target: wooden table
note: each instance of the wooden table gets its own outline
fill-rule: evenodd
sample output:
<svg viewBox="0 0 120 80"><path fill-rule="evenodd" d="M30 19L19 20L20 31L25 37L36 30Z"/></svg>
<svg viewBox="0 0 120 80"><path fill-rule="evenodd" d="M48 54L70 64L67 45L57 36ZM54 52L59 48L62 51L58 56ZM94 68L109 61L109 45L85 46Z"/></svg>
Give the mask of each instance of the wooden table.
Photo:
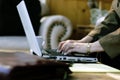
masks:
<svg viewBox="0 0 120 80"><path fill-rule="evenodd" d="M119 74L117 73L101 73L97 72L99 73L72 73L69 78L68 80L120 80L120 72Z"/></svg>
<svg viewBox="0 0 120 80"><path fill-rule="evenodd" d="M84 63L76 63L71 67L70 68L70 69L73 73L69 75L68 80L120 80L120 70L118 70L114 68L108 66L100 63L90 63L92 64ZM13 58L9 58L7 59L4 58L6 60L11 59ZM18 59L13 56L15 56L16 55L12 56L13 57L14 57L13 60L15 58L16 59ZM29 60L31 60L29 57L28 55ZM9 54L11 55L10 52ZM58 80L60 79L55 79ZM19 56L21 56L20 54ZM2 58L1 60L3 60ZM26 58L25 60L27 60ZM14 60L16 61L18 60L16 60Z"/></svg>
<svg viewBox="0 0 120 80"><path fill-rule="evenodd" d="M82 66L80 63L79 67L75 67L78 68L80 67L80 69L78 69L78 71L73 70L73 71L72 75L71 73L68 79L69 80L120 80L120 71L116 69L103 64L98 64L98 66L94 67L92 66L94 66L97 64L94 65L94 63L91 67L91 63L90 65L88 64L82 64ZM84 70L83 71L82 67L85 66ZM88 67L90 67L88 70L87 66L88 65ZM98 68L98 72L97 69L96 68ZM92 70L89 70L90 69Z"/></svg>

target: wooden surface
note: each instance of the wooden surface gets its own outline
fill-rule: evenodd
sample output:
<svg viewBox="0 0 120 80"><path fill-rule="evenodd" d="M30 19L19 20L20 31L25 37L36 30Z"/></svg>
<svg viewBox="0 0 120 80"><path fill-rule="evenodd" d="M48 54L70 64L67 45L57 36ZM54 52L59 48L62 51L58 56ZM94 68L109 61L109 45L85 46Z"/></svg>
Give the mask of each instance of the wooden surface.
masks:
<svg viewBox="0 0 120 80"><path fill-rule="evenodd" d="M92 30L95 28L91 25L77 25L77 27L73 30L73 34L71 35L71 39L73 39L77 40L81 39L85 36Z"/></svg>
<svg viewBox="0 0 120 80"><path fill-rule="evenodd" d="M90 63L92 64L85 63L87 64L83 63L76 63L74 64L70 67L78 68L78 69L80 71L78 72L74 71L71 69L73 73L69 75L68 79L66 80L120 80L120 71L114 68L110 67L106 65L100 64L102 63ZM25 62L28 62L26 61L30 62L31 58L30 54L29 57L26 53L24 56L20 56L23 54L20 53L16 55L15 54L11 54L9 53L10 56L15 58L9 58L7 53L7 55L4 54L6 53L1 54L1 56L3 58L0 58L2 63L3 62L6 60L7 60L5 64L8 62L10 62L10 64L12 64L14 63L9 61L12 60L14 60L20 62L16 64L18 64L22 61L23 61L23 63L25 58ZM88 68L92 71L90 72L89 70L89 72L83 72L83 70L81 72L81 70L82 69L86 70L87 71L88 71ZM33 58L32 61L33 63L36 59L41 59L35 56L32 56L35 57L35 60ZM94 72L94 69L95 71L97 67L98 69L98 72ZM99 70L103 70L102 69L104 70L105 68L105 71L99 72ZM18 58L14 56L18 56L22 57L22 58ZM103 66L100 67L100 65L104 65ZM21 59L23 58L23 59L24 60L20 60ZM47 64L49 65L48 62ZM50 64L52 65L51 62ZM59 80L61 79L56 79ZM31 77L30 75L29 77ZM42 80L44 80L43 78ZM96 66L97 65L99 66ZM40 68L39 69L40 71ZM80 69L79 68L82 68Z"/></svg>
<svg viewBox="0 0 120 80"><path fill-rule="evenodd" d="M68 80L120 80L120 77L118 77L118 76L120 76L120 74L117 73L74 73L70 75L69 79ZM114 75L117 75L114 77L112 76L112 74ZM108 75L111 74L111 75ZM117 76L117 77L116 77Z"/></svg>
<svg viewBox="0 0 120 80"><path fill-rule="evenodd" d="M91 24L90 23L90 15L89 8L87 4L88 0L47 0L47 4L49 7L50 11L50 15L59 14L63 15L67 17L71 20L72 23L74 28L76 28L78 24L84 25L82 24L87 25ZM99 8L109 10L111 5L112 0L98 0L99 4Z"/></svg>
<svg viewBox="0 0 120 80"><path fill-rule="evenodd" d="M73 73L71 74L70 75L68 80L120 80L120 70L117 69L100 63L74 63L70 69Z"/></svg>

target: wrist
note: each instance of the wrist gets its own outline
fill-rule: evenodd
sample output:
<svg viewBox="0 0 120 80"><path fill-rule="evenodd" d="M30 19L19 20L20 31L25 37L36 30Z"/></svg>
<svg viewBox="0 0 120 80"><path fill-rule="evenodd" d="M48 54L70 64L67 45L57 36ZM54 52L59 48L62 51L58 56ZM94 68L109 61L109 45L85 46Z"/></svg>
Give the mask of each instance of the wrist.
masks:
<svg viewBox="0 0 120 80"><path fill-rule="evenodd" d="M86 35L88 36L86 36L80 40L80 41L84 43L88 43L92 41L93 39L93 37Z"/></svg>
<svg viewBox="0 0 120 80"><path fill-rule="evenodd" d="M90 49L91 53L97 52L100 52L104 51L104 50L100 44L99 41L95 41L97 42L91 43L91 51Z"/></svg>

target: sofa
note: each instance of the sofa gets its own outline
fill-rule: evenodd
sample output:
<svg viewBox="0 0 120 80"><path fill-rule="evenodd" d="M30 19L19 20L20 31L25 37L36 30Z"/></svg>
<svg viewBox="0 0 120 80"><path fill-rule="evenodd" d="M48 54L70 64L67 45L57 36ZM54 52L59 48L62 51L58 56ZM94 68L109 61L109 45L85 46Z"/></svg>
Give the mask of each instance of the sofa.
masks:
<svg viewBox="0 0 120 80"><path fill-rule="evenodd" d="M36 36L42 36L45 42L44 48L51 48L49 49L57 48L59 42L65 40L69 38L72 33L72 25L70 20L66 17L62 15L48 15L48 10L44 11L46 12L41 12L45 10L42 9L48 9L48 8L45 4L41 2L43 0L25 0L27 6L28 6L27 8L29 12L29 13L33 26ZM3 1L3 5L0 8L0 9L2 13L0 13L0 46L0 51L29 51L30 49L29 45L26 38L25 33L22 26L21 21L20 21L18 13L16 11L16 6L20 1L20 0L1 0L1 2ZM34 2L35 1L37 2ZM5 6L6 5L8 6ZM12 8L14 9L11 9Z"/></svg>

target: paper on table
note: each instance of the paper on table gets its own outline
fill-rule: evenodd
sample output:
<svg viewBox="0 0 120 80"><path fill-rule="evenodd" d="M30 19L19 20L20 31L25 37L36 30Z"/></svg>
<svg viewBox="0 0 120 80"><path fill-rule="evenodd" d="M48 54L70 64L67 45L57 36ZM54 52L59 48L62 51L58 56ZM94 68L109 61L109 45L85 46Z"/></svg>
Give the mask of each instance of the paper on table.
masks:
<svg viewBox="0 0 120 80"><path fill-rule="evenodd" d="M89 64L83 63L76 63L71 66L73 67L70 67L70 70L73 72L120 72L120 70L119 70L115 68L113 68L109 66L102 64L91 64L87 63Z"/></svg>

